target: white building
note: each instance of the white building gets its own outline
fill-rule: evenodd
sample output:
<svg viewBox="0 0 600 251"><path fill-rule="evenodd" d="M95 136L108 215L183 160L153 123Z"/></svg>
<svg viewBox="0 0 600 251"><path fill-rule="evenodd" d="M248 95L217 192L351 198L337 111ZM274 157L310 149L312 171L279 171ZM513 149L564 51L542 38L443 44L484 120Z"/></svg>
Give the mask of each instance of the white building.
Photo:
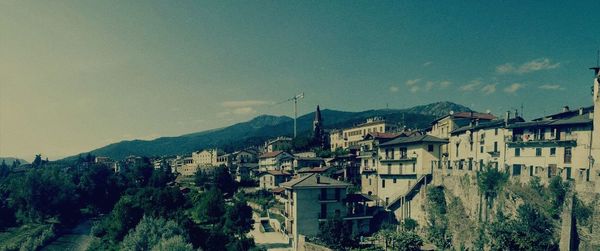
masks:
<svg viewBox="0 0 600 251"><path fill-rule="evenodd" d="M421 207L423 201L414 202L413 199L419 191L422 186L430 182L432 177L432 163L437 162L441 157L441 150L442 146L447 144L447 140L428 135L418 135L420 136L402 137L398 137L385 143L379 144L378 154L380 158L377 168L378 182L378 189L377 194L387 209L392 210L398 219L413 218L424 217Z"/></svg>
<svg viewBox="0 0 600 251"><path fill-rule="evenodd" d="M217 166L218 158L221 155L226 154L222 151L217 149L206 149L202 151L193 152L192 155L193 163L197 165L204 166Z"/></svg>
<svg viewBox="0 0 600 251"><path fill-rule="evenodd" d="M259 171L264 172L264 171L273 170L282 170L282 165L286 163L288 161L293 159L292 155L286 152L282 151L275 151L271 152L267 152L262 154L259 158Z"/></svg>
<svg viewBox="0 0 600 251"><path fill-rule="evenodd" d="M338 130L334 130L330 132L330 146L332 151L338 148L347 149L352 146L358 145L358 144L368 133L377 132L385 133L386 132L392 132L397 130L397 125L387 121L380 117L377 117L368 119L365 123L359 124L350 128L342 129Z"/></svg>

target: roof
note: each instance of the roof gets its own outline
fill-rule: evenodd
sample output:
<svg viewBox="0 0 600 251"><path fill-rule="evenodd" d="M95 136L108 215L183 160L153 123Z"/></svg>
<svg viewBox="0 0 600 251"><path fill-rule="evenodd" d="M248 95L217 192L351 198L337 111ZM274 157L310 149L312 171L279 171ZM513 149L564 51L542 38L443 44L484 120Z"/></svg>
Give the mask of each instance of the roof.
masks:
<svg viewBox="0 0 600 251"><path fill-rule="evenodd" d="M331 187L347 187L351 184L344 182L340 181L324 176L317 174L308 174L310 175L303 176L280 184L281 187L292 189L303 188L310 188Z"/></svg>
<svg viewBox="0 0 600 251"><path fill-rule="evenodd" d="M475 130L499 127L497 128L504 127L506 122L502 119L498 119L492 121L479 123L478 125L469 125L458 128L451 132L451 134L455 134L464 132L468 130ZM524 119L520 117L515 117L517 118L513 118L509 119L508 123L509 125L515 123L524 122Z"/></svg>
<svg viewBox="0 0 600 251"><path fill-rule="evenodd" d="M359 202L370 201L374 201L374 199L372 197L365 194L348 194L346 197L346 202Z"/></svg>
<svg viewBox="0 0 600 251"><path fill-rule="evenodd" d="M258 175L260 176L268 174L276 176L293 176L289 173L281 170L271 170L264 172Z"/></svg>
<svg viewBox="0 0 600 251"><path fill-rule="evenodd" d="M285 153L282 151L273 151L271 152L266 152L261 155L260 158L270 158L278 156L280 154Z"/></svg>
<svg viewBox="0 0 600 251"><path fill-rule="evenodd" d="M375 132L371 132L364 136L365 140L367 138L373 137L371 138L391 139L395 138L401 135L397 133L391 133Z"/></svg>
<svg viewBox="0 0 600 251"><path fill-rule="evenodd" d="M323 161L323 158L317 157L299 157L295 156L294 159L298 160L311 161Z"/></svg>
<svg viewBox="0 0 600 251"><path fill-rule="evenodd" d="M296 172L301 173L321 173L326 171L331 167L317 167L313 168L309 167L305 167L300 169Z"/></svg>
<svg viewBox="0 0 600 251"><path fill-rule="evenodd" d="M280 193L286 190L284 189L286 188L279 187L275 187L277 188L272 188L271 191L273 193Z"/></svg>
<svg viewBox="0 0 600 251"><path fill-rule="evenodd" d="M593 112L594 107L592 106L588 106L590 107L582 107L578 109L574 110L568 110L557 113L549 115L544 116L539 118L533 119L533 121L545 120L554 119L561 119L567 117L571 117L579 114L579 109L581 109L584 114L587 113ZM568 109L568 107L564 107L566 108Z"/></svg>
<svg viewBox="0 0 600 251"><path fill-rule="evenodd" d="M497 117L489 113L468 112L457 112L455 113L446 115L439 118L431 122L431 124L434 124L440 120L441 120L447 117L458 118L464 118L486 120L493 120Z"/></svg>
<svg viewBox="0 0 600 251"><path fill-rule="evenodd" d="M427 142L434 143L448 143L448 140L442 139L429 135L418 135L420 136L404 137L399 137L395 139L379 145L381 146L385 146L403 144L412 144L419 143L423 142L423 143Z"/></svg>
<svg viewBox="0 0 600 251"><path fill-rule="evenodd" d="M571 125L592 124L593 120L589 118L589 114L583 114L568 118L551 120L542 120L526 122L518 123L513 124L508 126L507 128L518 128L537 127L560 126Z"/></svg>

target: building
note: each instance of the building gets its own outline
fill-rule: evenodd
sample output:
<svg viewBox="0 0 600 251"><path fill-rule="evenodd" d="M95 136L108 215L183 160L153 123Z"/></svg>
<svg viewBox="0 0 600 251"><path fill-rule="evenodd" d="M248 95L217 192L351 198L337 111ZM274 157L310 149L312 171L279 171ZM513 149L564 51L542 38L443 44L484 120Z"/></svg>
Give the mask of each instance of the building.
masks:
<svg viewBox="0 0 600 251"><path fill-rule="evenodd" d="M591 169L590 147L592 143L592 134L593 124L592 113L593 107L570 111L567 107L563 112L547 116L528 122L516 123L507 127L510 129L506 144L507 148L507 154L506 163L512 176L519 176L524 181L528 181L530 177L536 176L542 178L542 181L558 175L567 180L584 181L590 181Z"/></svg>
<svg viewBox="0 0 600 251"><path fill-rule="evenodd" d="M376 117L368 119L365 123L359 124L353 127L344 129L336 130L332 130L329 137L330 147L332 151L339 148L346 149L352 146L357 145L363 138L366 134L373 132L380 132L384 133L397 131L397 125L387 121L380 117Z"/></svg>
<svg viewBox="0 0 600 251"><path fill-rule="evenodd" d="M379 144L378 155L381 157L377 168L378 184L377 195L383 201L383 205L389 210L393 211L398 219L402 219L411 218L415 219L424 217L421 207L424 200L413 201L420 188L430 182L432 177L432 163L439 161L441 157L442 146L447 144L448 140L442 139L429 135L418 135L420 136L402 137L398 137L385 143Z"/></svg>
<svg viewBox="0 0 600 251"><path fill-rule="evenodd" d="M329 146L327 142L326 136L323 125L323 120L321 114L320 107L317 105L315 116L313 120L313 145L322 149L328 148Z"/></svg>
<svg viewBox="0 0 600 251"><path fill-rule="evenodd" d="M522 118L517 115L514 119L510 117L510 112L507 112L504 119L498 119L482 122L478 120L474 120L470 124L451 131L448 147L448 153L447 160L438 164L447 166L446 170L450 170L446 174L454 173L459 175L463 175L462 170L472 171L475 170L481 170L484 166L489 164L496 168L500 167L504 169L506 160L506 139L510 133L509 127L514 124L524 122ZM440 166L436 166L437 169L444 169Z"/></svg>
<svg viewBox="0 0 600 251"><path fill-rule="evenodd" d="M264 150L262 151L266 152L287 151L289 151L292 147L292 138L286 137L278 137L276 138L265 142Z"/></svg>
<svg viewBox="0 0 600 251"><path fill-rule="evenodd" d="M264 172L259 175L259 187L262 189L270 190L271 189L279 187L280 184L287 181L291 179L292 175L289 173L284 171L278 170L269 170L271 171Z"/></svg>
<svg viewBox="0 0 600 251"><path fill-rule="evenodd" d="M193 163L197 165L204 166L217 166L218 161L218 157L225 154L224 152L218 149L205 149L205 150L194 152L192 154Z"/></svg>
<svg viewBox="0 0 600 251"><path fill-rule="evenodd" d="M377 195L378 182L377 169L379 162L379 157L378 153L379 145L400 136L398 133L392 133L372 132L367 134L359 144L360 148L357 157L360 164L360 168L359 170L361 177L361 193L369 195Z"/></svg>
<svg viewBox="0 0 600 251"><path fill-rule="evenodd" d="M294 157L290 154L286 152L282 151L274 151L272 152L266 152L262 154L259 158L259 171L264 172L264 171L273 170L282 170L282 165L293 158Z"/></svg>
<svg viewBox="0 0 600 251"><path fill-rule="evenodd" d="M596 67L592 68L595 72L595 76L593 86L593 102L594 110L592 114L593 122L592 143L590 161L592 170L591 175L594 176L596 185L596 191L600 193L600 67Z"/></svg>
<svg viewBox="0 0 600 251"><path fill-rule="evenodd" d="M319 224L333 217L338 216L345 220L352 221L352 226L356 232L361 233L370 231L369 227L369 223L373 216L373 208L368 208L366 205L367 198L357 195L348 195L347 190L350 184L316 174L311 174L302 176L281 184L281 187L285 188L284 196L285 204L284 214L285 220L285 226L284 231L291 240L293 249L298 249L298 240L300 235L307 236L316 236L319 232Z"/></svg>

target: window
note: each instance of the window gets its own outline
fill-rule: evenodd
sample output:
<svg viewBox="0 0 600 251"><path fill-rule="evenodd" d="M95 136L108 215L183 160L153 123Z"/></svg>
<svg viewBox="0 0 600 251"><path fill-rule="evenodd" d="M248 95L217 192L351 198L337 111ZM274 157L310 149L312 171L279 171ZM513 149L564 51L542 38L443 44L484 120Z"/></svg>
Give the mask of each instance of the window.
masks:
<svg viewBox="0 0 600 251"><path fill-rule="evenodd" d="M550 156L555 156L556 154L556 148L552 147L554 148L550 148Z"/></svg>
<svg viewBox="0 0 600 251"><path fill-rule="evenodd" d="M564 152L564 163L571 163L572 157L572 148L570 147L565 147Z"/></svg>
<svg viewBox="0 0 600 251"><path fill-rule="evenodd" d="M460 156L459 155L459 145L457 142L456 147L456 157Z"/></svg>
<svg viewBox="0 0 600 251"><path fill-rule="evenodd" d="M412 166L412 172L415 172L416 170L416 163L413 163Z"/></svg>
<svg viewBox="0 0 600 251"><path fill-rule="evenodd" d="M341 189L340 188L336 188L335 191L335 200L340 201L341 191Z"/></svg>
<svg viewBox="0 0 600 251"><path fill-rule="evenodd" d="M483 153L484 151L484 146L480 146L480 153Z"/></svg>
<svg viewBox="0 0 600 251"><path fill-rule="evenodd" d="M468 170L472 170L473 168L473 159L471 158L469 158L468 166Z"/></svg>
<svg viewBox="0 0 600 251"><path fill-rule="evenodd" d="M434 146L430 144L429 146L428 144L428 152L433 152L434 150Z"/></svg>
<svg viewBox="0 0 600 251"><path fill-rule="evenodd" d="M385 179L382 179L382 188L385 188Z"/></svg>
<svg viewBox="0 0 600 251"><path fill-rule="evenodd" d="M566 179L570 180L572 179L571 172L571 167L565 167L566 171Z"/></svg>
<svg viewBox="0 0 600 251"><path fill-rule="evenodd" d="M515 148L515 156L517 157L521 156L521 149L519 148Z"/></svg>
<svg viewBox="0 0 600 251"><path fill-rule="evenodd" d="M494 152L498 152L498 142L494 142Z"/></svg>
<svg viewBox="0 0 600 251"><path fill-rule="evenodd" d="M372 179L367 180L369 181L369 186L373 185L372 184Z"/></svg>
<svg viewBox="0 0 600 251"><path fill-rule="evenodd" d="M498 135L498 128L495 128L494 133L496 135Z"/></svg>
<svg viewBox="0 0 600 251"><path fill-rule="evenodd" d="M519 176L521 173L521 165L516 164L514 165L513 166L512 175L515 176Z"/></svg>
<svg viewBox="0 0 600 251"><path fill-rule="evenodd" d="M542 149L540 148L536 148L536 156L538 156L538 157L542 155Z"/></svg>
<svg viewBox="0 0 600 251"><path fill-rule="evenodd" d="M397 179L395 178L393 178L393 183L396 184L397 183Z"/></svg>
<svg viewBox="0 0 600 251"><path fill-rule="evenodd" d="M400 153L400 158L403 159L407 158L407 148L401 148L399 149Z"/></svg>

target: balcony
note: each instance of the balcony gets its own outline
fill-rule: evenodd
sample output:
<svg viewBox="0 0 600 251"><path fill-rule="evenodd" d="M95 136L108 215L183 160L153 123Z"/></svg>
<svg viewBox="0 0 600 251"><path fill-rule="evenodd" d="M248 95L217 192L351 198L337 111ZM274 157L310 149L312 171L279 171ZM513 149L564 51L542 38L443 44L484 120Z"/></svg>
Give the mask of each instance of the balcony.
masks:
<svg viewBox="0 0 600 251"><path fill-rule="evenodd" d="M492 157L498 157L500 156L500 152L496 150L497 151L492 151L486 152Z"/></svg>
<svg viewBox="0 0 600 251"><path fill-rule="evenodd" d="M386 156L379 161L383 162L400 162L415 161L416 159L416 157L408 157L407 155L403 155L399 157L401 158L395 158L391 156Z"/></svg>
<svg viewBox="0 0 600 251"><path fill-rule="evenodd" d="M556 136L547 138L534 135L530 135L526 134L522 135L518 134L506 138L506 142L508 147L569 147L569 146L573 147L577 145L577 134L564 134L557 137Z"/></svg>

